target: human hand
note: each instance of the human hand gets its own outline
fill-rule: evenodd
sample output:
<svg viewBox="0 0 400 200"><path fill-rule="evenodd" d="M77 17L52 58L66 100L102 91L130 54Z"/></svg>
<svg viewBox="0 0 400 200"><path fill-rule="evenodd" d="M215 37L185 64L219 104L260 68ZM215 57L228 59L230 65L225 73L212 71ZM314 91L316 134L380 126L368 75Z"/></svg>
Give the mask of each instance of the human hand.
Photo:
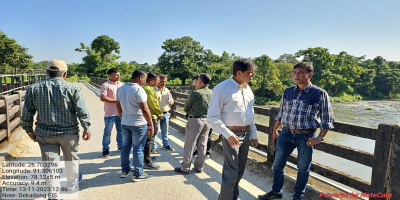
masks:
<svg viewBox="0 0 400 200"><path fill-rule="evenodd" d="M82 137L82 139L86 141L90 139L91 135L91 133L89 130L88 132L84 131Z"/></svg>
<svg viewBox="0 0 400 200"><path fill-rule="evenodd" d="M35 142L37 142L36 137L33 133L28 133L28 136Z"/></svg>
<svg viewBox="0 0 400 200"><path fill-rule="evenodd" d="M258 144L258 139L252 139L250 140L252 147L257 148Z"/></svg>
<svg viewBox="0 0 400 200"><path fill-rule="evenodd" d="M311 146L321 143L321 140L319 140L313 137L309 137L311 138L308 138L308 140L306 144L308 145L306 146Z"/></svg>
<svg viewBox="0 0 400 200"><path fill-rule="evenodd" d="M154 135L154 129L153 125L149 125L147 131L147 132L151 134L152 138Z"/></svg>
<svg viewBox="0 0 400 200"><path fill-rule="evenodd" d="M276 139L278 138L279 134L277 130L274 130L272 134L272 141L275 145L276 143Z"/></svg>
<svg viewBox="0 0 400 200"><path fill-rule="evenodd" d="M231 136L227 139L228 143L232 146L240 146L239 140L238 142L239 137L235 135L233 135Z"/></svg>

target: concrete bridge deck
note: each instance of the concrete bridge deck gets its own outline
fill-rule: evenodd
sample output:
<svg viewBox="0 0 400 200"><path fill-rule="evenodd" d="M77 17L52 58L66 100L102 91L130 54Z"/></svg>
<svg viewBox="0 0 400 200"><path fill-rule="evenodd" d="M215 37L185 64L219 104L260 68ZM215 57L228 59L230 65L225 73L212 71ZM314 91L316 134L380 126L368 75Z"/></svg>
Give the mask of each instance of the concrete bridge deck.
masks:
<svg viewBox="0 0 400 200"><path fill-rule="evenodd" d="M80 190L79 195L80 199L149 199L217 199L219 194L221 179L221 175L223 160L222 155L213 152L211 159L206 160L204 172L199 174L193 171L188 175L182 175L173 171L174 167L179 166L182 159L184 140L184 135L171 128L169 130L170 145L175 148L174 152L159 149L159 154L154 154L156 161L162 167L158 170L147 170L146 172L155 176L148 181L138 182L132 182L131 178L120 178L120 156L117 150L115 138L116 133L114 128L110 148L110 159L102 159L102 137L104 125L103 113L103 104L99 99L99 89L96 88L86 83L75 83L81 87L90 113L92 138L88 141L81 140L79 149L80 163L80 169L83 174L83 179L80 185ZM240 184L240 194L239 199L246 200L257 199L257 196L266 192L270 191L272 184L272 178L258 174L255 174L246 169L244 176ZM26 161L41 161L40 150L38 144L30 140L26 134L23 134L12 150L14 154L24 155L16 159ZM283 199L292 199L292 193L285 192ZM17 132L24 132L22 128L18 128Z"/></svg>

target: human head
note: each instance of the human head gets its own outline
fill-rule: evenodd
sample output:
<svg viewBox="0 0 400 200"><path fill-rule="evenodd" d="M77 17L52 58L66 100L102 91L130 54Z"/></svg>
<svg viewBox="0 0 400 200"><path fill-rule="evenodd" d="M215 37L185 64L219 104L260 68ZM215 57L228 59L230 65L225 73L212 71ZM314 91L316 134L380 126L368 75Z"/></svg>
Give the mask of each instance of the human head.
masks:
<svg viewBox="0 0 400 200"><path fill-rule="evenodd" d="M161 89L162 88L164 88L167 82L167 76L163 74L159 74L160 81L159 82L157 86L157 87Z"/></svg>
<svg viewBox="0 0 400 200"><path fill-rule="evenodd" d="M67 65L64 61L55 59L50 61L49 61L47 65L47 70L46 70L49 77L60 77L64 79L66 78L67 74L67 69L68 71Z"/></svg>
<svg viewBox="0 0 400 200"><path fill-rule="evenodd" d="M117 69L113 68L111 69L109 69L108 72L109 80L113 82L119 81L120 77L120 73Z"/></svg>
<svg viewBox="0 0 400 200"><path fill-rule="evenodd" d="M159 80L159 75L157 73L153 72L149 72L147 75L147 79L146 81L149 85L153 86L153 87L157 85L160 79Z"/></svg>
<svg viewBox="0 0 400 200"><path fill-rule="evenodd" d="M235 80L240 84L251 81L255 74L256 73L254 73L257 68L257 67L251 60L243 58L236 60L233 65L233 75Z"/></svg>
<svg viewBox="0 0 400 200"><path fill-rule="evenodd" d="M313 75L314 68L313 67L313 63L311 62L303 62L299 63L294 66L293 75L293 79L296 84L307 84L309 83L311 78Z"/></svg>
<svg viewBox="0 0 400 200"><path fill-rule="evenodd" d="M197 75L198 76L194 76L192 79L192 85L196 88L194 89L199 89L197 88L196 87L196 83L198 79L199 76Z"/></svg>
<svg viewBox="0 0 400 200"><path fill-rule="evenodd" d="M143 85L146 83L147 75L144 71L140 70L136 70L132 73L131 82L136 83L137 83L142 86Z"/></svg>
<svg viewBox="0 0 400 200"><path fill-rule="evenodd" d="M194 88L198 89L203 87L208 86L211 80L211 76L209 74L203 73L199 75L197 80L196 83L196 87Z"/></svg>

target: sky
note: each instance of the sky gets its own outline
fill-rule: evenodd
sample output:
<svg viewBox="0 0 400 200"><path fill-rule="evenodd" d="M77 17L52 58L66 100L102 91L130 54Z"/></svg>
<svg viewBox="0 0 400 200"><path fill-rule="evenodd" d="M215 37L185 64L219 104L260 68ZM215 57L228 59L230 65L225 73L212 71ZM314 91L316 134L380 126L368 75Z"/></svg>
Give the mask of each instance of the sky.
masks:
<svg viewBox="0 0 400 200"><path fill-rule="evenodd" d="M46 60L61 59L69 63L81 63L85 53L73 51L82 43L89 45L97 36L108 35L120 44L120 61L155 64L163 51L161 47L165 40L189 36L200 43L206 49L212 50L214 54L222 55L223 51L247 58L260 56L265 54L274 59L285 53L294 54L299 50L314 47L328 48L330 53L337 54L342 51L358 57L365 55L368 60L380 55L388 61L400 61L400 16L398 12L400 5L399 0L273 0L135 0L86 0L82 1L40 0L19 1L11 0L0 0L0 30L19 44L29 49L28 53L32 55L35 62Z"/></svg>

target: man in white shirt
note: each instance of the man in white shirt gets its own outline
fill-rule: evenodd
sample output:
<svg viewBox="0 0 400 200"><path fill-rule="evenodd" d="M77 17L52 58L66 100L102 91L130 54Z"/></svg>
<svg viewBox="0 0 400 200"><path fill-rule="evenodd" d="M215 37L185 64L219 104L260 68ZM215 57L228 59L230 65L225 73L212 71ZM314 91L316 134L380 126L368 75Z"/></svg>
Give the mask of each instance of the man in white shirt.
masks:
<svg viewBox="0 0 400 200"><path fill-rule="evenodd" d="M174 103L174 101L170 92L168 88L165 87L167 82L167 76L163 74L159 74L160 80L160 81L157 86L154 87L155 92L156 92L161 111L163 114L163 118L158 121L161 131L162 145L164 150L174 151L174 149L169 145L168 136L169 120L170 116L169 112L171 108L171 107ZM155 140L152 146L152 149L157 149L157 143Z"/></svg>
<svg viewBox="0 0 400 200"><path fill-rule="evenodd" d="M207 116L208 122L215 132L223 135L222 139L224 162L222 174L222 180L219 200L228 200L237 199L239 195L238 184L243 175L244 171L250 143L253 147L257 147L258 143L255 123L253 106L254 102L254 95L250 87L247 83L251 81L257 66L251 61L247 59L239 59L233 63L233 76L217 85L213 91Z"/></svg>

